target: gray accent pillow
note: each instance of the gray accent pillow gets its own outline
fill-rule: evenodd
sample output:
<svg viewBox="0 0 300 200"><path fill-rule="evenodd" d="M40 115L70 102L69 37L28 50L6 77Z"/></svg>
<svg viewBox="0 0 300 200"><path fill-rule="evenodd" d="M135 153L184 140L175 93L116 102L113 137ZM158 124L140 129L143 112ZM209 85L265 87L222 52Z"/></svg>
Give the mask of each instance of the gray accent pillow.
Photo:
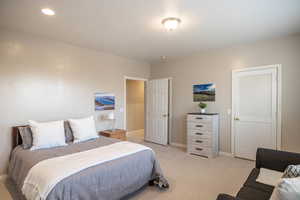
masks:
<svg viewBox="0 0 300 200"><path fill-rule="evenodd" d="M65 131L66 143L70 143L73 142L74 139L72 130L69 122L67 121L65 121L64 124Z"/></svg>
<svg viewBox="0 0 300 200"><path fill-rule="evenodd" d="M32 139L32 134L30 126L26 126L22 127L18 127L18 129L22 139L22 146L24 149L28 149L32 147L33 137Z"/></svg>
<svg viewBox="0 0 300 200"><path fill-rule="evenodd" d="M283 175L282 178L293 178L300 177L300 165L289 165L285 170Z"/></svg>

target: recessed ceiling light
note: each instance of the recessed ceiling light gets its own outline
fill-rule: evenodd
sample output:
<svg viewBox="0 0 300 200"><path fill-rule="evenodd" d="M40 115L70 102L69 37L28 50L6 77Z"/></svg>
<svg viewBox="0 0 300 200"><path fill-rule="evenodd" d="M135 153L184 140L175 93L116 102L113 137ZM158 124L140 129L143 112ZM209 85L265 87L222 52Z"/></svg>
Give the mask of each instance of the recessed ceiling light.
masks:
<svg viewBox="0 0 300 200"><path fill-rule="evenodd" d="M178 18L170 17L171 18L166 18L162 20L162 23L167 30L170 31L175 30L177 27L178 29L178 27L181 22L182 21Z"/></svg>
<svg viewBox="0 0 300 200"><path fill-rule="evenodd" d="M45 8L41 10L42 13L46 15L52 16L56 14L55 13L52 9L46 8Z"/></svg>

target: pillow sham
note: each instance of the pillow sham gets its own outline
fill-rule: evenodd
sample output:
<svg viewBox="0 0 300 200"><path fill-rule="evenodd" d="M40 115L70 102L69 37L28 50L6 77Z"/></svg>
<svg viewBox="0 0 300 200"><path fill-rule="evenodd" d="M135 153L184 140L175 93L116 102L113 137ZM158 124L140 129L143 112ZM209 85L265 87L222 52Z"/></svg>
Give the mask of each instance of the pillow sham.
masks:
<svg viewBox="0 0 300 200"><path fill-rule="evenodd" d="M91 117L78 119L70 119L68 120L70 124L73 134L74 139L74 143L85 141L91 139L99 138L98 137L98 133L97 135L94 118L92 115Z"/></svg>
<svg viewBox="0 0 300 200"><path fill-rule="evenodd" d="M277 185L274 190L270 199L271 200L299 200L300 198L300 177L296 177L298 178L282 178Z"/></svg>
<svg viewBox="0 0 300 200"><path fill-rule="evenodd" d="M38 149L55 147L67 145L65 141L64 121L59 121L45 122L41 123L34 121L30 120L29 123L32 133L33 143L32 141L32 146L29 150L34 150Z"/></svg>
<svg viewBox="0 0 300 200"><path fill-rule="evenodd" d="M25 126L23 127L18 127L18 130L22 139L22 145L23 149L30 149L32 146L32 133L30 127L31 126Z"/></svg>
<svg viewBox="0 0 300 200"><path fill-rule="evenodd" d="M22 145L23 149L30 149L32 146L33 140L32 136L32 132L30 126L21 126L23 127L18 127L19 132L22 139ZM70 143L73 142L74 139L72 131L70 125L68 121L64 121L65 139L66 143Z"/></svg>
<svg viewBox="0 0 300 200"><path fill-rule="evenodd" d="M285 170L283 175L282 178L295 178L300 176L300 165L289 165Z"/></svg>
<svg viewBox="0 0 300 200"><path fill-rule="evenodd" d="M261 167L260 172L257 179L255 180L258 182L269 185L273 186L277 186L276 185L282 176L284 174L281 172L264 168L262 168Z"/></svg>

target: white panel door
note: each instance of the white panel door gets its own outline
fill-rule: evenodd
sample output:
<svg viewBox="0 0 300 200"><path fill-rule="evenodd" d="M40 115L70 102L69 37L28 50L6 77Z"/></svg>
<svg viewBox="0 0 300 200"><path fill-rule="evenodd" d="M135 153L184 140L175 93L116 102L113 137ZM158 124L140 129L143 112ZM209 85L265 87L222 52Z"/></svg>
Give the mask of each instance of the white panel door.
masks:
<svg viewBox="0 0 300 200"><path fill-rule="evenodd" d="M169 105L169 79L159 79L157 80L151 80L146 82L146 127L145 140L148 141L160 144L167 145L168 141L168 127Z"/></svg>
<svg viewBox="0 0 300 200"><path fill-rule="evenodd" d="M235 156L248 159L255 160L257 147L276 149L276 134L277 120L276 116L277 108L277 72L276 68L269 68L269 69L235 72L233 75L233 87L234 117L233 125L235 136L234 140L235 146Z"/></svg>

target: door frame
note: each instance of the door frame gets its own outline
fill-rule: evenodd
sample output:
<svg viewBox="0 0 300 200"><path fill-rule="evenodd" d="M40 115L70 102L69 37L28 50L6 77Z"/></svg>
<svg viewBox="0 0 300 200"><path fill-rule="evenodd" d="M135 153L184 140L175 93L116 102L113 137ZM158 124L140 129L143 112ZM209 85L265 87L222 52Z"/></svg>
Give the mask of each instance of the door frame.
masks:
<svg viewBox="0 0 300 200"><path fill-rule="evenodd" d="M173 78L171 77L166 77L164 78L160 78L148 79L150 80L168 79L169 83L169 103L168 107L169 111L168 126L168 140L167 144L170 145L172 142L171 143L172 126L173 117L172 102L173 98L172 97L173 93L172 87L173 89ZM146 98L147 93L145 91L145 130L146 132L147 121L146 123L147 106L147 96ZM147 84L148 80L144 83ZM146 84L145 86L146 88Z"/></svg>
<svg viewBox="0 0 300 200"><path fill-rule="evenodd" d="M276 69L277 73L277 113L276 111L277 116L276 139L276 148L277 150L281 150L281 143L282 137L281 139L282 125L282 68L281 64L273 64L275 65L258 66L254 67L250 67L239 69L232 70L232 101L231 110L232 108L231 117L231 153L232 153L234 157L236 153L235 150L235 141L234 120L235 115L234 117L235 109L234 111L235 105L235 97L234 99L235 91L234 82L235 74L239 72L247 72L263 70L270 69Z"/></svg>
<svg viewBox="0 0 300 200"><path fill-rule="evenodd" d="M125 76L123 77L124 85L124 92L123 99L124 105L123 112L124 110L123 115L123 129L126 130L127 128L127 99L126 101L127 97L127 82L125 81L130 80L144 81L144 83L145 85L148 80L149 79L137 77ZM144 107L146 104L146 95L144 92ZM146 116L144 111L144 119L145 121L145 116ZM145 90L144 91L145 93Z"/></svg>

